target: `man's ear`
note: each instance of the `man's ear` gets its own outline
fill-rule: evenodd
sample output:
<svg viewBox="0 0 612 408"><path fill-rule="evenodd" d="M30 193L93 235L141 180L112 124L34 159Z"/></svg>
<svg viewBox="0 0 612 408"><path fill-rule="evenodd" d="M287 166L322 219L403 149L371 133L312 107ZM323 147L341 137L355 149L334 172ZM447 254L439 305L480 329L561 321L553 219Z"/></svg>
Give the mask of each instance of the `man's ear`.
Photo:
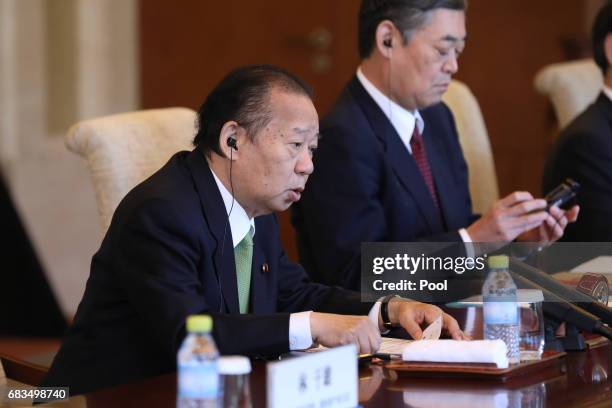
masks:
<svg viewBox="0 0 612 408"><path fill-rule="evenodd" d="M221 150L226 158L230 158L235 159L237 155L239 146L242 139L243 129L239 126L237 122L233 121L227 121L223 126L220 132L219 137L219 145Z"/></svg>
<svg viewBox="0 0 612 408"><path fill-rule="evenodd" d="M375 35L375 46L378 51L383 57L387 58L391 58L392 52L393 47L396 46L397 41L394 37L394 33L397 31L394 24L389 20L383 20L378 24Z"/></svg>

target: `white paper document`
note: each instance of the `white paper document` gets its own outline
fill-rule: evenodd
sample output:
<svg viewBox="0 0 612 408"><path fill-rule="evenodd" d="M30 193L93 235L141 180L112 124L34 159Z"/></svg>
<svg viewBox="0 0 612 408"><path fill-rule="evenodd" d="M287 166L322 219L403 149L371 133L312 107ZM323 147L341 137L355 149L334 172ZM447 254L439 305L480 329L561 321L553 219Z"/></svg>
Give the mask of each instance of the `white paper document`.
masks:
<svg viewBox="0 0 612 408"><path fill-rule="evenodd" d="M422 335L421 340L437 340L440 338L442 329L442 315L433 322L424 330Z"/></svg>
<svg viewBox="0 0 612 408"><path fill-rule="evenodd" d="M381 345L377 353L389 354L401 356L406 346L415 340L410 340L394 338L384 337L381 340ZM426 328L423 332L421 340L438 340L440 337L442 329L442 316L440 316Z"/></svg>
<svg viewBox="0 0 612 408"><path fill-rule="evenodd" d="M584 263L579 265L571 270L571 272L578 273L587 273L612 274L612 256L600 256L592 259Z"/></svg>
<svg viewBox="0 0 612 408"><path fill-rule="evenodd" d="M412 342L412 340L401 339L395 338L383 337L381 340L381 344L378 353L396 355L401 356L406 346Z"/></svg>
<svg viewBox="0 0 612 408"><path fill-rule="evenodd" d="M387 337L382 337L380 346L378 353L401 356L405 347L415 340L411 340ZM442 315L423 330L422 340L436 340L440 338L442 327ZM329 348L319 345L316 347L306 350L306 352L315 352L327 350Z"/></svg>

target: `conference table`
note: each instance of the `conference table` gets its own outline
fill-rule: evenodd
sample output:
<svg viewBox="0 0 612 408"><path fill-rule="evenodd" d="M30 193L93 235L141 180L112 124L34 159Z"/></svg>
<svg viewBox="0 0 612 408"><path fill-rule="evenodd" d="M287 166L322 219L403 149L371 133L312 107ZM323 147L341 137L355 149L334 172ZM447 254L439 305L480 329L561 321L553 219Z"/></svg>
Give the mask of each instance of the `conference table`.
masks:
<svg viewBox="0 0 612 408"><path fill-rule="evenodd" d="M606 341L583 352L569 352L557 365L525 375L502 381L462 378L430 378L405 376L400 372L386 369L384 365L370 364L359 369L359 402L362 407L420 407L451 408L474 407L483 408L492 407L612 407L612 343ZM176 374L173 373L98 391L45 405L57 407L86 407L91 408L115 406L128 407L171 407L176 405ZM250 381L250 390L253 407L264 407L266 403L266 361L254 361Z"/></svg>

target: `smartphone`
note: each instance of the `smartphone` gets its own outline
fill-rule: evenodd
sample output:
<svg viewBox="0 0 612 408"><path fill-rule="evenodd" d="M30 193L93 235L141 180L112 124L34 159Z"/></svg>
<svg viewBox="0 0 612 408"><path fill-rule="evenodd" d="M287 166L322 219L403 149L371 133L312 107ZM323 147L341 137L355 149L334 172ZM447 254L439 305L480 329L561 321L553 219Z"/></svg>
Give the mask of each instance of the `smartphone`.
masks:
<svg viewBox="0 0 612 408"><path fill-rule="evenodd" d="M580 184L572 179L568 178L544 197L547 202L547 210L554 206L558 207L564 210L570 209L576 202L576 196L580 189Z"/></svg>

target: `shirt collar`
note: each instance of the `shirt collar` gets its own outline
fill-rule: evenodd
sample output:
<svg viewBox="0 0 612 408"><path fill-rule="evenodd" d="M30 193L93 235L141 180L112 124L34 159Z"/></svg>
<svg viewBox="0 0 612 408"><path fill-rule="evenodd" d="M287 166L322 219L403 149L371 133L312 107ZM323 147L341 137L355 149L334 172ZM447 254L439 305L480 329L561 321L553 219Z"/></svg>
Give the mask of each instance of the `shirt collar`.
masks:
<svg viewBox="0 0 612 408"><path fill-rule="evenodd" d="M255 233L255 227L254 218L249 218L245 210L244 209L226 188L211 168L214 179L221 194L226 210L229 215L229 222L234 248L238 245L251 229L253 237Z"/></svg>
<svg viewBox="0 0 612 408"><path fill-rule="evenodd" d="M603 87L603 92L612 102L612 88L610 88L605 85Z"/></svg>
<svg viewBox="0 0 612 408"><path fill-rule="evenodd" d="M390 99L371 83L362 72L361 67L358 67L356 75L358 79L382 111L388 118L398 134L401 136L405 133L407 140L408 145L415 127L415 121L420 133L423 134L425 124L418 110L410 112Z"/></svg>

